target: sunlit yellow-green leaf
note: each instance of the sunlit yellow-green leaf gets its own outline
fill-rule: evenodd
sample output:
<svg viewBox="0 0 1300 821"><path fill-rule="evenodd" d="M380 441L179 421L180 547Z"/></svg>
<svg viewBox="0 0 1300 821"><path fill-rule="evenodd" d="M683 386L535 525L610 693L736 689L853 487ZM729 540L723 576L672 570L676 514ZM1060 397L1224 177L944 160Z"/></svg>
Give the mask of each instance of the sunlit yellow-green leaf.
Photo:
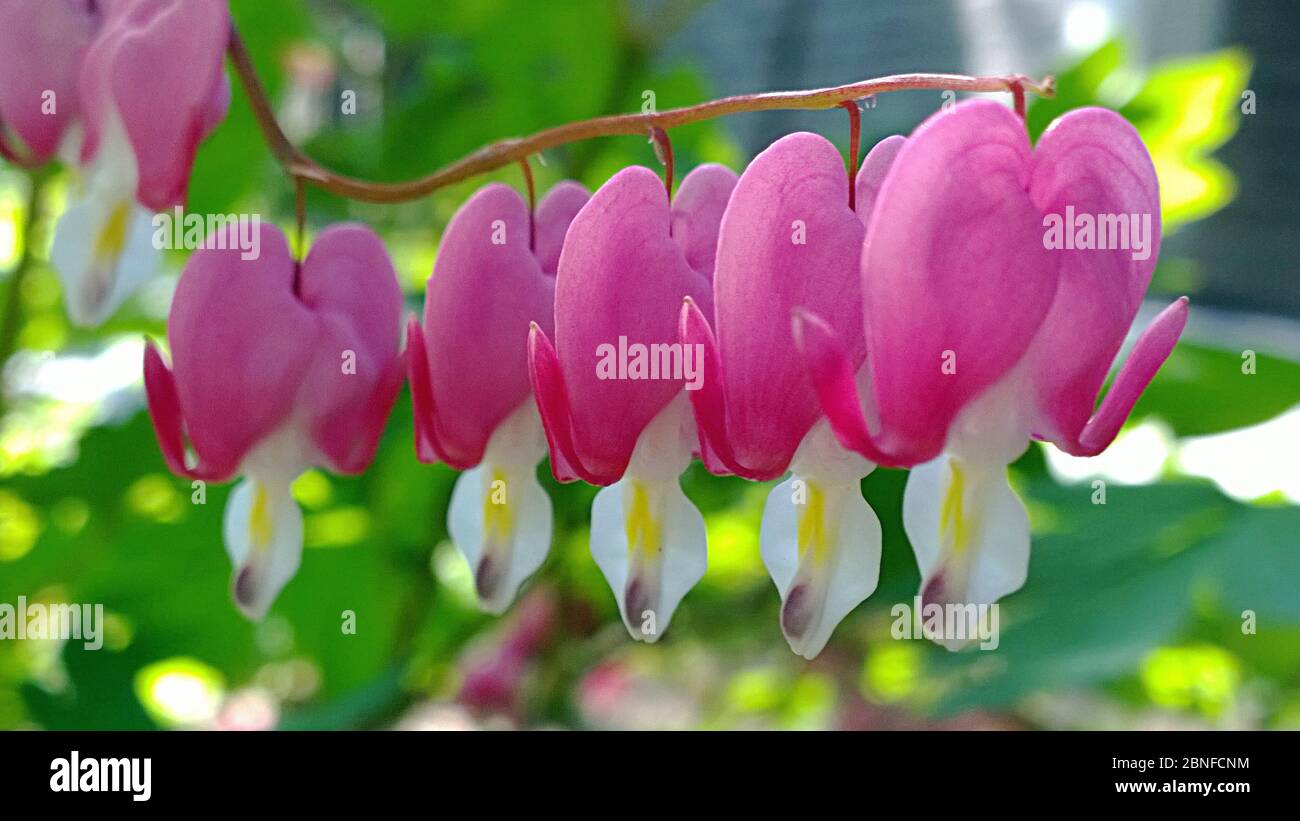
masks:
<svg viewBox="0 0 1300 821"><path fill-rule="evenodd" d="M16 495L0 490L0 561L14 561L28 553L34 545L41 531L41 525L37 510Z"/></svg>
<svg viewBox="0 0 1300 821"><path fill-rule="evenodd" d="M1235 194L1235 181L1229 169L1207 156L1236 133L1241 115L1242 95L1252 66L1247 55L1236 48L1164 64L1152 73L1136 96L1120 111L1135 124L1152 155L1161 187L1162 221L1166 234L1189 222L1203 218L1229 203Z"/></svg>
<svg viewBox="0 0 1300 821"><path fill-rule="evenodd" d="M153 663L139 670L135 678L135 689L137 697L151 717L161 725L167 727L195 726L211 720L215 716L224 695L224 681L220 672L201 661L187 657L176 657Z"/></svg>
<svg viewBox="0 0 1300 821"><path fill-rule="evenodd" d="M1219 715L1231 704L1241 680L1240 666L1236 659L1220 647L1209 645L1198 645L1189 647L1162 647L1151 652L1142 664L1141 677L1144 688L1153 702L1166 707L1197 710L1209 716Z"/></svg>

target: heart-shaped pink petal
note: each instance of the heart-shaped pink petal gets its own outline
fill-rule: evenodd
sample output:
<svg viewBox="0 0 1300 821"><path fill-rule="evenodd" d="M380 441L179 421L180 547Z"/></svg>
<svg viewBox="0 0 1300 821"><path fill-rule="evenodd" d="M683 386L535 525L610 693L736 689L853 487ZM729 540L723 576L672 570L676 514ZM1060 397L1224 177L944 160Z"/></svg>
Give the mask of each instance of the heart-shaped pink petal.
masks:
<svg viewBox="0 0 1300 821"><path fill-rule="evenodd" d="M783 474L800 442L821 413L805 364L794 347L790 314L796 309L811 310L826 320L846 342L853 369L864 359L859 264L866 221L874 201L874 194L903 138L891 138L872 151L854 183L864 195L856 212L848 207L848 180L843 159L833 145L819 135L800 133L781 138L752 161L737 184L722 222L714 283L717 370L712 371L707 388L692 393L704 454L716 454L729 472L763 482ZM688 322L684 329L698 331L683 341L712 348L713 336L698 322Z"/></svg>
<svg viewBox="0 0 1300 821"><path fill-rule="evenodd" d="M595 484L610 484L622 476L641 431L685 386L682 378L602 379L597 367L603 352L635 345L674 346L678 344L678 312L687 295L712 309L708 278L689 264L685 252L672 235L674 213L691 224L691 235L709 235L706 212L716 212L713 196L694 196L695 186L718 186L717 172L693 173L683 180L678 196L686 204L670 208L661 179L646 167L630 167L619 172L595 193L574 219L565 240L556 280L555 347L541 329L533 332L532 380L551 448L553 472L563 481L577 476Z"/></svg>
<svg viewBox="0 0 1300 821"><path fill-rule="evenodd" d="M249 450L286 424L302 424L325 463L342 472L356 472L368 463L401 380L398 346L401 297L390 262L377 236L361 225L339 225L322 232L302 266L293 260L283 234L273 225L261 224L257 259L242 259L235 228L190 256L174 297L168 325L173 365L169 372L152 346L146 350L145 375L150 411L165 455L172 469L201 478L225 479L237 472ZM183 443L187 434L199 461L193 468L185 466Z"/></svg>
<svg viewBox="0 0 1300 821"><path fill-rule="evenodd" d="M1041 325L1056 290L1061 260L1043 247L1042 217L1028 190L1031 167L1030 147L1023 123L1010 110L992 101L980 100L961 104L927 119L900 150L879 192L875 215L868 229L863 254L862 278L868 359L881 428L878 444L898 464L911 465L930 460L942 451L951 421L964 406L1005 375L1022 356Z"/></svg>
<svg viewBox="0 0 1300 821"><path fill-rule="evenodd" d="M1101 108L1082 108L1061 116L1044 134L1033 154L1029 192L1046 220L1057 219L1063 231L1098 248L1055 247L1049 252L1060 259L1060 282L1053 304L1029 351L1038 435L1075 454L1089 450L1078 440L1093 413L1099 391L1133 321L1151 279L1159 251L1161 225L1158 181L1148 151L1134 128L1118 114ZM1170 343L1158 360L1127 402L1129 408L1172 348ZM1084 221L1092 222L1090 242ZM1180 310L1185 320L1185 303Z"/></svg>
<svg viewBox="0 0 1300 821"><path fill-rule="evenodd" d="M432 276L428 279L423 327L411 349L413 356L423 357L428 371L427 385L412 372L412 382L421 434L437 458L462 471L479 463L491 433L530 395L526 340L531 322L552 333L555 278L545 270L546 258L556 258L569 222L589 197L583 188L572 183L558 186L537 206L537 253L531 248L527 206L513 189L497 183L481 189L454 215L442 237Z"/></svg>

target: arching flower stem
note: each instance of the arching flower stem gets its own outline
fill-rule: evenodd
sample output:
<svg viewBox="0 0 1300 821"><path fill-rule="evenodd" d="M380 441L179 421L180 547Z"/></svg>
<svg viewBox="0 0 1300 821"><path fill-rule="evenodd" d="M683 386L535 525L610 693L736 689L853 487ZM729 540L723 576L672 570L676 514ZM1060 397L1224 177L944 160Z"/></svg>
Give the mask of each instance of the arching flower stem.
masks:
<svg viewBox="0 0 1300 821"><path fill-rule="evenodd" d="M232 25L228 54L248 98L250 106L270 149L289 174L337 196L371 203L397 203L419 199L439 189L561 145L602 136L643 135L651 128L667 129L737 113L773 110L823 110L883 92L906 90L949 90L967 92L1011 92L1022 97L1026 92L1049 98L1054 95L1054 81L1050 76L1036 82L1022 75L980 76L923 73L894 75L840 86L808 90L746 94L716 99L691 106L655 112L604 116L559 125L521 138L510 138L493 142L423 177L397 183L377 183L349 177L323 167L292 144L280 126L238 29Z"/></svg>

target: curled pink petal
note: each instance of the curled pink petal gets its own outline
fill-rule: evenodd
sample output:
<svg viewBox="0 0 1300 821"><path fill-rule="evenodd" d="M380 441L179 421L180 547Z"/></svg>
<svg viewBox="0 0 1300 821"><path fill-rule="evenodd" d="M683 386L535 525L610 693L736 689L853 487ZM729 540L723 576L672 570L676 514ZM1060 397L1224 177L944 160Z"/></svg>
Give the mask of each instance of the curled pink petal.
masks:
<svg viewBox="0 0 1300 821"><path fill-rule="evenodd" d="M668 377L628 379L602 372L597 364L635 346L678 345L678 316L682 299L688 295L712 310L708 279L689 265L683 251L670 234L671 212L661 179L647 168L633 167L622 170L601 187L576 216L566 236L556 279L555 344L568 402L572 453L558 455L570 459L581 478L598 477L607 485L623 474L642 429L685 387L684 379ZM691 202L690 191L699 177L687 176L678 195ZM536 386L537 362L533 361Z"/></svg>
<svg viewBox="0 0 1300 821"><path fill-rule="evenodd" d="M572 434L572 414L559 358L550 340L535 322L531 327L528 340L530 376L534 396L548 442L553 476L560 482L570 482L582 479L592 484L609 484L619 477L598 476L585 469L575 452Z"/></svg>
<svg viewBox="0 0 1300 821"><path fill-rule="evenodd" d="M152 340L146 340L143 369L148 409L161 450L170 468L177 474L188 475L189 470L185 463L185 445L182 428L183 422L173 375L167 367Z"/></svg>
<svg viewBox="0 0 1300 821"><path fill-rule="evenodd" d="M856 381L853 361L829 324L810 312L796 308L792 317L793 339L805 362L822 410L825 414L834 434L842 446L880 464L892 466L897 464L893 457L879 449L869 431Z"/></svg>
<svg viewBox="0 0 1300 821"><path fill-rule="evenodd" d="M428 356L422 329L417 317L413 316L408 320L406 348L407 373L412 395L413 417L417 458L426 463L441 461L458 470L469 469L473 464L457 463L440 441L437 422L438 414L430 382Z"/></svg>
<svg viewBox="0 0 1300 821"><path fill-rule="evenodd" d="M1085 107L1065 114L1050 126L1033 152L1029 192L1045 217L1042 233L1060 262L1060 284L1050 310L1029 351L1039 434L1069 449L1074 446L1092 414L1099 391L1133 321L1156 264L1160 241L1160 207L1158 181L1148 151L1131 125L1113 111ZM1076 239L1093 247L1061 247L1067 238L1072 246ZM1048 226L1055 219L1059 230L1053 237Z"/></svg>
<svg viewBox="0 0 1300 821"><path fill-rule="evenodd" d="M143 369L148 411L164 458L171 470L178 475L209 481L226 481L238 467L237 463L200 465L193 467L186 465L186 448L184 430L184 422L174 375L164 362L155 344L150 339L146 344Z"/></svg>
<svg viewBox="0 0 1300 821"><path fill-rule="evenodd" d="M1137 400L1173 350L1185 326L1188 315L1188 298L1182 297L1163 310L1145 330L1124 363L1096 413L1087 423L1076 443L1067 441L1062 448L1073 454L1087 456L1096 455L1108 447L1131 412Z"/></svg>
<svg viewBox="0 0 1300 821"><path fill-rule="evenodd" d="M679 336L683 344L699 346L703 353L704 378L699 389L688 393L695 418L699 441L699 456L709 471L718 475L733 474L748 478L746 468L736 462L727 438L725 397L723 391L724 380L715 340L707 321L693 300L688 297L683 302L680 318Z"/></svg>

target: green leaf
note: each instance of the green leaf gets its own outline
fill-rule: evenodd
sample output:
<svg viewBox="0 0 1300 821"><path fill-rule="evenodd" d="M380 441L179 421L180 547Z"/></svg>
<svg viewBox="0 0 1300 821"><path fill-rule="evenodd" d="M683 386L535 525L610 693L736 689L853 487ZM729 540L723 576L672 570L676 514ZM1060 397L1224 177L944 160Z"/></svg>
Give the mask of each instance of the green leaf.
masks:
<svg viewBox="0 0 1300 821"><path fill-rule="evenodd" d="M1235 178L1225 166L1209 157L1210 153L1229 140L1239 125L1241 98L1252 66L1249 58L1239 48L1225 50L1159 65L1133 99L1119 111L1136 125L1151 153L1161 188L1162 224L1166 234L1188 222L1201 219L1228 204L1235 194Z"/></svg>
<svg viewBox="0 0 1300 821"><path fill-rule="evenodd" d="M936 648L927 653L929 673L939 678L943 692L936 706L946 715L977 706L1007 705L1037 690L1084 689L1131 672L1150 649L1174 641L1191 622L1197 602L1227 616L1252 606L1271 627L1300 626L1289 569L1300 567L1300 508L1257 509L1234 503L1204 484L1167 484L1138 487L1111 486L1104 505L1092 505L1090 486L1064 487L1040 480L1030 486L1029 499L1050 513L1051 531L1035 534L1028 585L1002 602L1000 645L995 653L971 649L953 654Z"/></svg>

